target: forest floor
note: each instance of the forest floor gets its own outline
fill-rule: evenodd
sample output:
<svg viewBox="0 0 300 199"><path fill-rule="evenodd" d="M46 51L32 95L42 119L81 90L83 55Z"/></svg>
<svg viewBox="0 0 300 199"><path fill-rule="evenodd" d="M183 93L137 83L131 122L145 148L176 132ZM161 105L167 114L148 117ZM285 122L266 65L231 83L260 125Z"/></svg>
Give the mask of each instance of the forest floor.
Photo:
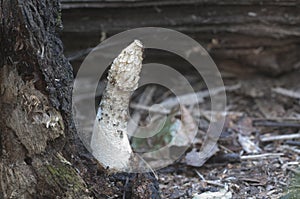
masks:
<svg viewBox="0 0 300 199"><path fill-rule="evenodd" d="M197 135L193 143L186 144L187 150L179 159L168 166L154 171L152 175L158 179L161 198L173 199L192 198L196 199L213 197L219 194L219 198L256 198L260 199L275 198L290 199L299 198L299 184L293 185L292 178L299 174L300 134L300 87L299 82L300 70L284 74L278 77L271 77L255 72L232 69L220 71L226 88L227 103L225 112L214 112L210 110L211 102L204 83L200 78L192 74L187 74L187 79L189 79L194 89L202 93L203 99L199 104L200 114L194 111L194 105L186 105L185 112L176 113L174 117L178 119L178 115L188 124L179 133L186 138L190 136L189 129L197 129ZM91 163L78 163L77 167L83 175L88 175L91 180L89 184L96 198L131 198L129 189L131 185L127 178L122 175L116 178L107 176L104 183L103 178L103 173L97 171L96 164L88 165L88 170L83 170L82 164L86 165ZM141 124L147 124L150 109L152 118L162 113L151 108L151 104L162 103L171 97L172 93L158 86L149 85L139 89L134 93L130 107L131 116ZM187 154L199 151L204 143L204 138L211 120L217 120L220 114L225 116L225 124L217 143L216 150L211 151L208 157L212 157L200 167L191 166L192 159L187 160ZM166 133L152 139L141 142L131 139L132 146L137 150L148 149L154 146L163 146L169 143L170 133ZM150 159L155 160L153 164L157 166L164 165L164 159L155 153ZM89 143L90 135L81 135L85 144ZM101 96L105 84L100 84L97 93ZM88 79L83 79L82 85L88 87ZM85 121L90 128L93 121ZM173 149L182 145L173 144ZM164 156L171 156L171 150ZM189 116L193 116L193 121L189 121ZM139 100L143 97L149 100ZM296 187L295 193L292 187ZM289 197L285 194L290 193Z"/></svg>
<svg viewBox="0 0 300 199"><path fill-rule="evenodd" d="M294 72L277 77L269 77L259 74L242 73L240 70L238 73L224 73L223 78L225 86L239 84L239 88L227 93L227 112L225 126L218 142L219 151L208 161L201 168L192 168L186 165L184 159L178 163L161 170L157 172L163 197L172 199L181 198L191 198L195 194L200 194L206 192L219 192L223 190L224 194L229 193L226 198L232 195L232 198L279 198L285 195L291 186L291 177L298 173L300 148L300 88L299 83L300 71ZM208 97L200 106L202 110L207 110L210 105ZM298 184L297 194L293 198L299 198L300 189ZM204 125L200 125L199 130L205 131ZM200 123L205 124L206 120L204 117L199 120L205 120Z"/></svg>
<svg viewBox="0 0 300 199"><path fill-rule="evenodd" d="M197 126L198 135L186 152L190 152L194 149L200 149L211 118L217 119L219 114L226 114L225 125L217 144L217 149L207 156L213 156L200 167L193 167L188 164L186 158L186 153L178 160L167 167L154 171L153 175L157 177L162 198L174 199L189 198L207 198L216 194L224 195L224 198L259 198L263 199L283 197L290 190L292 177L299 172L300 136L300 90L299 81L300 71L285 74L279 77L269 77L261 74L238 71L222 71L222 76L226 88L232 88L227 91L227 102L226 113L214 113L210 111L210 103L209 96L203 98L202 102L198 104L202 111L200 115L193 111L193 107L186 106L186 110L192 115ZM138 122L143 123L147 120L148 112L146 107L150 107L152 104L162 102L169 97L165 90L152 85L149 92L147 86L139 90L134 94L131 104L131 115L140 114ZM113 181L111 188L117 183L119 188L111 192L110 198L129 198L125 191L127 184L125 179L121 179L119 183ZM165 145L164 140L167 135L160 135L159 139L148 140L142 143L131 140L134 147L147 148L154 145ZM191 75L187 75L201 92L206 92L205 85ZM146 105L144 101L138 107L139 99L143 92L150 96L151 100L148 100ZM104 189L95 185L93 192L100 194ZM101 183L101 177L96 175L93 183ZM86 87L89 83L83 83ZM104 88L100 88L100 94ZM205 196L200 194L209 194Z"/></svg>

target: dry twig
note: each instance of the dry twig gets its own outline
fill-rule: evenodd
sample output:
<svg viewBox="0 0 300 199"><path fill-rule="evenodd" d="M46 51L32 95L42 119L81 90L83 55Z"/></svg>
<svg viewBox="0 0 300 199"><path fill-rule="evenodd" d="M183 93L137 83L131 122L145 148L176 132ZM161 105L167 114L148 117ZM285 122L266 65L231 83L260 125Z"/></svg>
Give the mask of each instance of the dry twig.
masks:
<svg viewBox="0 0 300 199"><path fill-rule="evenodd" d="M282 140L300 139L300 133L295 133L297 134L280 135L273 135L275 136L269 135L265 135L260 137L260 140L263 142L275 141Z"/></svg>

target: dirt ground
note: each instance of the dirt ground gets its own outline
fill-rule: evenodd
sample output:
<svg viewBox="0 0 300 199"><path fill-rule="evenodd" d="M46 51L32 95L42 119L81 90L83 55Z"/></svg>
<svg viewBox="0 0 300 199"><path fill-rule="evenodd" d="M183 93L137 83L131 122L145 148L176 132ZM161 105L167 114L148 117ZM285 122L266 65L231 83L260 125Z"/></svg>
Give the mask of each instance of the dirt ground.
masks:
<svg viewBox="0 0 300 199"><path fill-rule="evenodd" d="M232 198L279 198L284 195L287 191L291 181L291 177L296 173L299 166L300 140L299 141L300 115L299 96L300 92L299 79L300 75L300 71L296 71L277 77L270 77L259 74L234 73L230 72L223 75L225 85L240 84L240 88L227 93L227 109L228 113L225 127L218 142L219 150L213 157L200 168L194 168L186 166L184 162L176 164L157 172L163 197L172 199L179 198L192 198L192 194L207 192L207 191L214 192L224 189L232 193ZM246 140L241 140L241 136L251 141L253 145L241 146ZM204 104L199 104L204 110L209 106L209 100L207 99ZM201 125L199 129L206 130ZM294 135L296 139L288 136Z"/></svg>
<svg viewBox="0 0 300 199"><path fill-rule="evenodd" d="M212 152L212 157L200 167L188 166L185 153L174 163L169 166L153 172L151 175L158 178L161 197L171 199L192 198L204 193L209 194L224 192L228 194L225 198L265 198L279 198L285 195L289 190L292 176L298 173L300 148L299 130L300 126L300 87L298 83L300 75L300 71L295 71L276 77L271 77L262 74L245 72L241 70L221 70L225 88L235 88L227 90L226 122L221 135L217 143L218 152ZM130 194L136 190L127 191L131 186L127 178L121 175L118 180L107 177L109 183L103 181L103 175L93 167L93 171L82 171L91 176L92 191L99 199L105 193L108 198L131 198ZM194 119L199 122L197 139L189 148L187 152L201 147L209 122L209 117L213 114L210 110L210 99L208 95L199 105L203 113L199 115L193 112L191 108L187 107ZM149 106L157 101L164 101L168 96L167 91L156 86L152 98L148 103ZM195 87L204 92L206 88L194 75L188 75ZM143 123L149 113L131 107L131 113L136 112L141 113L140 122ZM131 103L136 104L140 103L139 99L143 89L136 92ZM214 113L214 117L218 115L223 113ZM151 143L156 145L163 143Z"/></svg>

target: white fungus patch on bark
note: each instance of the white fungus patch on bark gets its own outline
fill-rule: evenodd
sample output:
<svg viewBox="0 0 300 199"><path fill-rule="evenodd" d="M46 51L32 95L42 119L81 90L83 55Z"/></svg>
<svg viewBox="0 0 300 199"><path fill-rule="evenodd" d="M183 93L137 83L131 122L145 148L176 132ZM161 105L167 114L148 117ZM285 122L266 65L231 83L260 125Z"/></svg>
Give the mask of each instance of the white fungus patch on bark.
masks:
<svg viewBox="0 0 300 199"><path fill-rule="evenodd" d="M102 97L95 122L91 142L92 153L102 166L111 170L118 171L129 171L129 161L132 154L132 149L129 142L127 134L128 110L129 102L131 94L138 86L139 77L142 66L142 62L143 46L141 42L136 40L123 50L113 62L108 75L108 83Z"/></svg>

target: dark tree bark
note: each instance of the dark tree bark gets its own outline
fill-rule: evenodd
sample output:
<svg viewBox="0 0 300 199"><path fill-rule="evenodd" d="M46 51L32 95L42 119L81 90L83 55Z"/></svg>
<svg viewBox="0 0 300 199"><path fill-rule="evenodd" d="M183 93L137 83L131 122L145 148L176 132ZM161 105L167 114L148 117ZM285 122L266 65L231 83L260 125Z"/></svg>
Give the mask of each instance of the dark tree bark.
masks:
<svg viewBox="0 0 300 199"><path fill-rule="evenodd" d="M204 0L156 0L152 1L144 0L122 0L118 1L112 0L108 0L104 1L100 0L62 0L63 6L63 17L65 24L63 40L66 45L67 52L74 56L76 50L80 50L97 45L102 35L110 36L128 29L148 26L155 27L162 27L174 29L187 34L199 41L209 52L217 63L218 66L231 69L236 68L261 71L270 75L279 75L285 72L291 71L300 67L300 58L299 54L300 48L300 32L299 28L300 24L300 9L298 0L285 0L281 1L271 0L214 0L210 1Z"/></svg>
<svg viewBox="0 0 300 199"><path fill-rule="evenodd" d="M61 29L61 21L60 6L58 1L46 0L39 1L29 0L24 1L18 0L0 0L1 29L0 38L1 43L0 56L0 118L1 151L0 176L1 198L87 198L90 194L87 190L86 185L79 174L63 156L63 147L68 138L74 133L74 126L71 119L71 104L72 68L62 53L62 44L56 33Z"/></svg>

